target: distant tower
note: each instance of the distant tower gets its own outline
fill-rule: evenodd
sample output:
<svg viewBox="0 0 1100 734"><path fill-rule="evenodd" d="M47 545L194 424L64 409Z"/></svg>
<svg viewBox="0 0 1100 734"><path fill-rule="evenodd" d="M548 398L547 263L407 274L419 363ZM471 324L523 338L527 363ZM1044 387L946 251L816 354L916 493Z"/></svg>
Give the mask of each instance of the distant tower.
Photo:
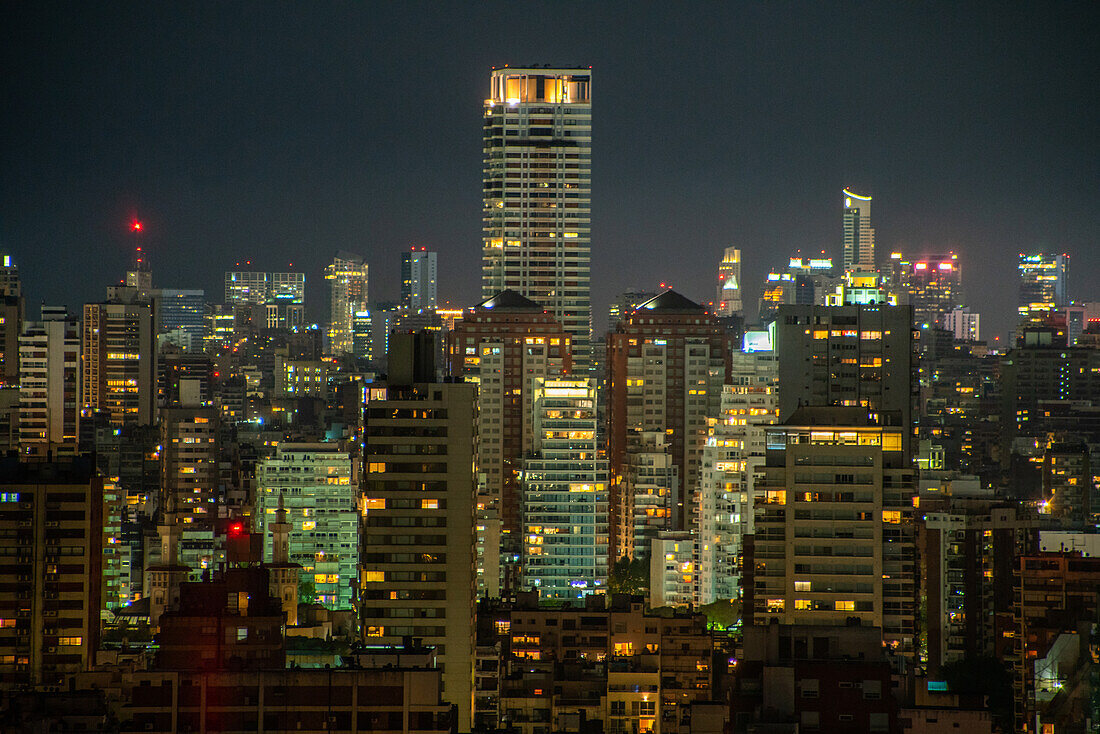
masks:
<svg viewBox="0 0 1100 734"><path fill-rule="evenodd" d="M729 247L725 249L723 258L719 265L719 275L716 300L715 301L715 315L725 317L742 314L743 308L741 289L741 252L739 248Z"/></svg>
<svg viewBox="0 0 1100 734"><path fill-rule="evenodd" d="M365 309L368 299L368 266L360 255L339 251L325 271L325 277L330 285L330 304L329 351L333 354L343 354L353 351L354 320L356 312Z"/></svg>
<svg viewBox="0 0 1100 734"><path fill-rule="evenodd" d="M1066 280L1069 260L1068 255L1040 253L1030 255L1020 252L1018 268L1020 277L1019 290L1018 313L1020 319L1029 321L1040 320L1058 308L1067 304Z"/></svg>
<svg viewBox="0 0 1100 734"><path fill-rule="evenodd" d="M421 248L414 247L408 252L402 254L402 267L401 304L407 309L414 311L421 309L435 309L437 301L437 253Z"/></svg>
<svg viewBox="0 0 1100 734"><path fill-rule="evenodd" d="M843 193L844 199L844 219L843 264L845 272L870 272L875 270L875 251L874 230L871 224L871 197L859 195L845 189Z"/></svg>
<svg viewBox="0 0 1100 734"><path fill-rule="evenodd" d="M591 68L507 67L491 71L491 90L484 109L483 238L482 298L488 299L505 290L512 290L548 309L570 335L579 370L588 368L592 327L590 294L591 158Z"/></svg>

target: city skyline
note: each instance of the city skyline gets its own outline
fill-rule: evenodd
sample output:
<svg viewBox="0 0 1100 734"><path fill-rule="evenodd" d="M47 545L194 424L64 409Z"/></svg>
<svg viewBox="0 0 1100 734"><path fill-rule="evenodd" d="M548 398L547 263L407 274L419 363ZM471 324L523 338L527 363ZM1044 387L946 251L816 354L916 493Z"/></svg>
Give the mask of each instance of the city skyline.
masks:
<svg viewBox="0 0 1100 734"><path fill-rule="evenodd" d="M593 122L593 303L598 334L606 303L630 287L650 289L663 280L699 302L712 298L713 266L726 246L742 248L747 304L768 271L798 250L841 256L842 232L835 191L846 186L874 197L877 251L958 252L965 273L989 272L965 284L967 304L982 314L986 334L1006 334L1014 317L1017 252L1069 252L1071 298L1095 299L1080 274L1095 271L1097 231L1093 97L1087 93L1091 8L1070 5L1055 13L1030 10L951 9L958 35L940 36L942 15L933 8L861 13L848 39L840 21L817 9L702 8L689 15L651 12L627 20L596 8L583 31L554 14L538 38L486 38L483 20L501 14L522 29L530 23L519 10L488 7L454 18L445 7L414 28L404 10L374 8L339 16L264 17L266 34L233 45L219 42L218 28L254 21L248 9L209 9L185 23L170 9L73 11L59 22L46 11L21 7L7 33L50 25L51 40L26 32L7 44L16 60L4 84L16 103L5 112L5 192L0 201L0 247L19 263L31 303L87 302L126 267L134 239L125 223L140 215L156 286L217 291L221 276L237 259L254 259L258 269L306 271L312 321L322 321L320 271L337 249L362 253L376 275L379 298L398 297L401 253L411 244L439 252L447 277L440 282L440 299L470 306L479 301L479 129L490 66L530 61L591 64L601 81ZM94 52L83 43L84 29L116 28ZM179 65L196 54L209 67L184 83ZM427 68L433 42L459 63ZM859 91L842 95L846 68L861 70ZM695 79L689 72L703 65L733 71ZM54 278L58 251L74 265ZM689 257L667 258L667 247L686 245ZM898 63L898 47L914 49L914 62ZM270 82L247 74L269 63ZM675 42L689 30L702 39L689 45ZM869 121L850 130L844 122L853 114ZM302 26L288 49L274 45ZM267 85L277 83L290 91L272 97ZM900 79L911 95L901 99L894 87ZM642 85L672 94L636 94ZM353 96L382 102L366 109ZM609 44L598 31L617 29ZM157 29L173 23L171 39Z"/></svg>

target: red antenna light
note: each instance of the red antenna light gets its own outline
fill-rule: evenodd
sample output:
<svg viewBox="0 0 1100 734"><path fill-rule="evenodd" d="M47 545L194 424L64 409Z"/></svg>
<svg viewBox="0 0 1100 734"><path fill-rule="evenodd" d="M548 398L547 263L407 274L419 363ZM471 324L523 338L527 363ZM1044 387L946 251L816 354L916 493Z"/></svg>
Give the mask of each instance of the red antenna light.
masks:
<svg viewBox="0 0 1100 734"><path fill-rule="evenodd" d="M131 224L131 231L135 232L139 232L143 230L143 223L135 219Z"/></svg>

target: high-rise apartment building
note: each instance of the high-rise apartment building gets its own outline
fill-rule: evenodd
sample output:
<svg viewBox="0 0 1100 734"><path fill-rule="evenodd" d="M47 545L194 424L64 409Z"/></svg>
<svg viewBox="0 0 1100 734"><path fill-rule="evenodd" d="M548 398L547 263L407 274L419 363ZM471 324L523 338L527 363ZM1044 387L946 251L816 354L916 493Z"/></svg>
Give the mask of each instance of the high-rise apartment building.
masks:
<svg viewBox="0 0 1100 734"><path fill-rule="evenodd" d="M81 332L79 319L69 315L66 307L42 306L41 321L28 323L20 340L20 422L19 431L20 453L25 456L43 456L64 446L75 448L78 440L77 422L80 412L80 366Z"/></svg>
<svg viewBox="0 0 1100 734"><path fill-rule="evenodd" d="M48 462L20 462L13 457L0 460L0 527L6 552L0 558L0 576L5 580L0 595L0 687L11 688L21 685L58 685L65 675L89 669L98 648L102 600L103 487L91 457L83 456Z"/></svg>
<svg viewBox="0 0 1100 734"><path fill-rule="evenodd" d="M366 643L400 645L404 637L413 636L438 649L445 700L457 706L459 731L470 730L473 706L474 619L476 590L475 567L474 453L476 422L476 387L459 382L435 382L432 338L422 334L395 334L391 340L387 386L368 388L363 433L365 475L361 537L360 624Z"/></svg>
<svg viewBox="0 0 1100 734"><path fill-rule="evenodd" d="M798 408L782 425L766 429L766 461L761 482L757 486L755 511L753 617L756 624L766 624L773 618L784 624L843 625L855 617L862 626L882 627L884 640L907 654L914 653L918 575L912 514L916 484L900 427L883 426L870 419L866 408Z"/></svg>
<svg viewBox="0 0 1100 734"><path fill-rule="evenodd" d="M354 322L356 312L367 309L368 298L368 266L360 255L339 251L325 271L325 277L330 286L330 316L328 336L328 351L333 354L344 354L354 351Z"/></svg>
<svg viewBox="0 0 1100 734"><path fill-rule="evenodd" d="M434 309L437 304L437 253L423 248L412 247L409 252L403 253L401 269L402 282L401 287L401 305L409 310Z"/></svg>
<svg viewBox="0 0 1100 734"><path fill-rule="evenodd" d="M843 219L843 264L845 272L872 272L876 269L875 252L875 231L871 225L871 197L859 195L845 189L843 193L844 208Z"/></svg>
<svg viewBox="0 0 1100 734"><path fill-rule="evenodd" d="M519 478L524 458L534 447L534 398L537 381L567 377L572 369L571 337L552 314L539 305L513 291L505 291L471 309L448 336L448 372L478 386L478 510L479 592L494 598L500 595L502 570L519 562L522 529Z"/></svg>
<svg viewBox="0 0 1100 734"><path fill-rule="evenodd" d="M1055 254L1039 253L1030 255L1020 252L1018 268L1020 280L1018 306L1019 319L1030 321L1040 320L1058 308L1068 303L1066 280L1069 262L1069 256L1065 254Z"/></svg>
<svg viewBox="0 0 1100 734"><path fill-rule="evenodd" d="M160 411L162 483L162 507L171 505L176 508L180 520L185 523L210 524L217 515L216 506L221 494L220 490L218 425L221 411L212 405L195 403L176 407L165 408Z"/></svg>
<svg viewBox="0 0 1100 734"><path fill-rule="evenodd" d="M100 411L106 414L110 423L116 427L127 424L152 425L155 419L156 403L157 350L155 328L155 307L149 303L104 302L84 304L82 351L82 381L81 394L84 412Z"/></svg>
<svg viewBox="0 0 1100 734"><path fill-rule="evenodd" d="M914 392L917 386L911 308L906 306L847 305L843 306L781 306L777 323L777 350L781 356L779 372L781 421L789 418L799 406L859 406L869 409L883 425L905 427L904 441L908 452L912 433Z"/></svg>
<svg viewBox="0 0 1100 734"><path fill-rule="evenodd" d="M288 330L305 325L305 274L296 272L273 272L271 276L271 291L266 305L267 313L267 328Z"/></svg>
<svg viewBox="0 0 1100 734"><path fill-rule="evenodd" d="M741 285L741 249L734 247L725 248L723 257L719 264L717 293L714 306L716 315L723 317L743 314L743 307Z"/></svg>
<svg viewBox="0 0 1100 734"><path fill-rule="evenodd" d="M697 515L696 604L708 604L720 599L732 600L740 597L745 536L753 534L753 501L756 479L765 458L765 428L778 422L778 364L775 351L734 352L730 383L722 388L721 414L712 418L701 461L702 465L695 503Z"/></svg>
<svg viewBox="0 0 1100 734"><path fill-rule="evenodd" d="M523 502L523 538L522 583L525 588L537 590L541 599L577 599L587 595L606 592L608 576L609 509L607 460L598 447L596 435L596 388L594 380L578 379L546 380L538 379L533 394L534 434L533 454L525 461L521 482Z"/></svg>
<svg viewBox="0 0 1100 734"><path fill-rule="evenodd" d="M588 367L592 326L590 292L591 158L591 68L507 67L492 69L489 95L484 108L483 239L483 298L487 299L506 289L514 290L549 310L572 337L573 351L579 366Z"/></svg>
<svg viewBox="0 0 1100 734"><path fill-rule="evenodd" d="M616 531L624 525L620 513L632 514L631 499L623 480L631 451L648 449L637 445L643 433L653 430L667 433L667 449L677 470L677 482L668 500L672 531L691 528L696 514L691 506L710 417L719 413L722 386L730 375L731 336L706 309L673 291L667 291L641 305L625 318L608 338L608 426L609 456L612 480L612 552L617 560L626 550L627 540Z"/></svg>
<svg viewBox="0 0 1100 734"><path fill-rule="evenodd" d="M284 443L279 443L276 456L264 459L257 466L256 526L258 531L274 541L273 526L280 506L284 507L289 528L289 561L300 566L302 580L311 583L316 600L330 609L350 609L354 607L352 583L358 576L359 489L350 454L334 443ZM274 561L274 543L265 542L264 561Z"/></svg>

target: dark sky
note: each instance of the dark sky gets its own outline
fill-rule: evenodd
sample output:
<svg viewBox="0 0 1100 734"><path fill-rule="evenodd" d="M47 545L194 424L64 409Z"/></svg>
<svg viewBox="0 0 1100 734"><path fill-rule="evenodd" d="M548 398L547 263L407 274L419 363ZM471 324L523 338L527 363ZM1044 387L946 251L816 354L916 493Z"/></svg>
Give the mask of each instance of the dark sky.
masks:
<svg viewBox="0 0 1100 734"><path fill-rule="evenodd" d="M400 252L413 242L440 251L441 297L468 304L479 297L481 110L490 65L542 63L594 66L593 296L598 315L621 289L667 282L699 301L712 298L717 259L726 245L742 246L749 287L798 249L839 254L842 186L871 192L879 250L959 251L969 302L983 313L983 328L1006 329L1015 305L1015 255L1022 249L1049 248L1071 254L1070 292L1074 298L1100 300L1100 123L1098 3L690 3L175 3L5 3L0 14L0 136L0 248L16 257L31 304L94 300L125 271L131 245L126 225L135 214L144 220L156 286L203 288L220 301L222 273L247 258L259 269L305 269L313 318L322 317L321 269L337 248L362 252L370 262L372 296L396 295Z"/></svg>

